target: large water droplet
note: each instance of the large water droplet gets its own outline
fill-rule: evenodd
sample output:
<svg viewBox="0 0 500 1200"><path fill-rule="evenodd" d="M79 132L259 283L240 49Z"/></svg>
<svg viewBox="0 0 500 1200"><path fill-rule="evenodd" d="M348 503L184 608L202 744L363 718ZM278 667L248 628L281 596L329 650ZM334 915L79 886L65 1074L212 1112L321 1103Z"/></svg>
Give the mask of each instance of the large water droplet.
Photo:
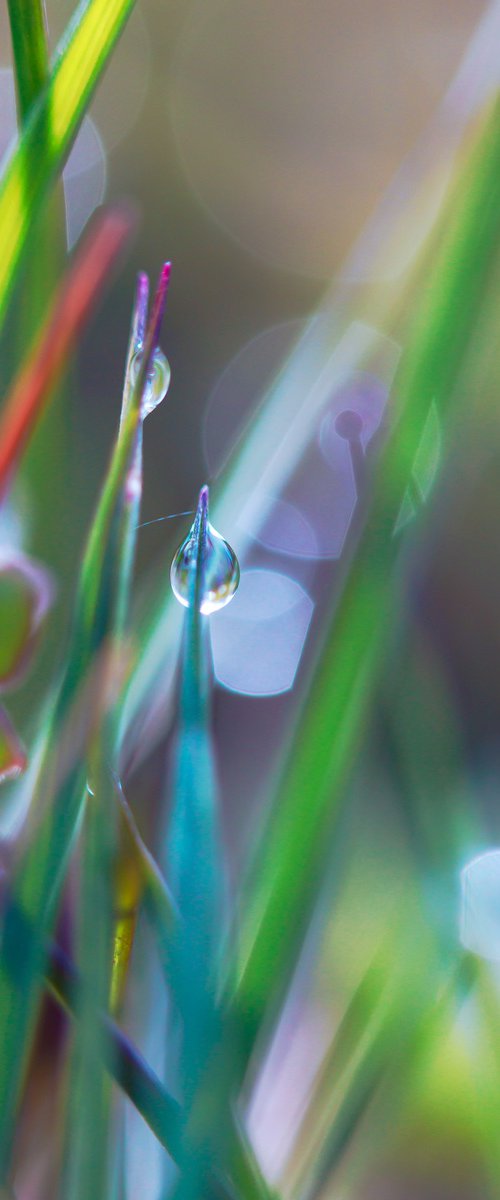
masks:
<svg viewBox="0 0 500 1200"><path fill-rule="evenodd" d="M206 536L204 562L204 583L202 601L200 605L200 611L205 614L209 614L222 608L230 601L239 584L240 572L237 557L228 543L208 521ZM196 520L188 535L175 554L171 568L171 583L174 594L182 605L188 607L190 569L197 552L197 543L195 533Z"/></svg>
<svg viewBox="0 0 500 1200"><path fill-rule="evenodd" d="M144 418L150 414L164 398L168 390L171 374L169 363L161 349L157 348L154 354L153 361L144 391L142 414ZM135 384L141 367L143 346L139 345L131 361L130 368L131 382Z"/></svg>

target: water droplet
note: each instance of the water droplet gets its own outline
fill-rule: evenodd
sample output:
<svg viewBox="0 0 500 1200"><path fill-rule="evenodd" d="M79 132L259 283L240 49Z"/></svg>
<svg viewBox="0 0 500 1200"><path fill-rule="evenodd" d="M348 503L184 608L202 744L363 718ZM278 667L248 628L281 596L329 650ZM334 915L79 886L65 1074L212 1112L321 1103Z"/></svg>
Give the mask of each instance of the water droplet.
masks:
<svg viewBox="0 0 500 1200"><path fill-rule="evenodd" d="M209 614L222 608L230 601L239 584L240 572L237 557L228 542L207 522L204 564L204 584L203 595L200 611L205 614ZM190 571L191 565L196 555L197 545L195 531L196 519L188 535L175 554L171 568L171 583L174 594L181 604L187 607L188 603Z"/></svg>
<svg viewBox="0 0 500 1200"><path fill-rule="evenodd" d="M169 363L161 349L157 348L154 354L153 362L144 391L142 417L147 417L158 405L164 398L168 390L171 374ZM134 385L139 375L142 358L143 345L139 345L131 361L130 370L131 380Z"/></svg>

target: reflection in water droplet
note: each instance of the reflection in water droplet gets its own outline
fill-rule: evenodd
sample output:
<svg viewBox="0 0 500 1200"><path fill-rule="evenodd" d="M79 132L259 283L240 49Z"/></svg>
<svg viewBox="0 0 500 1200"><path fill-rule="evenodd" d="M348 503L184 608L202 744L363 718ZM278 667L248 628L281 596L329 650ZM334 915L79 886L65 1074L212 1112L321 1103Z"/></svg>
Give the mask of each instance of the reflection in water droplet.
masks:
<svg viewBox="0 0 500 1200"><path fill-rule="evenodd" d="M207 528L204 558L204 580L203 593L200 611L206 615L223 608L231 600L238 586L240 578L239 564L234 551L209 522ZM188 535L175 554L171 568L171 585L176 597L182 605L188 607L189 584L191 567L197 552L197 543L195 533L195 521Z"/></svg>
<svg viewBox="0 0 500 1200"><path fill-rule="evenodd" d="M144 391L142 413L144 419L161 403L167 393L170 382L171 374L169 363L162 351L158 347L154 355L153 362ZM132 384L136 382L139 374L142 358L143 346L139 345L132 359L130 368Z"/></svg>

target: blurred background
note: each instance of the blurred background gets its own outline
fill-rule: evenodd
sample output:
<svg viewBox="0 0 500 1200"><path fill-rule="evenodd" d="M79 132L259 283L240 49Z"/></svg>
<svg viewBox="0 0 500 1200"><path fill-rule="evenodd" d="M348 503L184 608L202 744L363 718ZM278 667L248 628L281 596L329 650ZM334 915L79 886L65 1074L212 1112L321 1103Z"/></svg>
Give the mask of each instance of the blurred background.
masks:
<svg viewBox="0 0 500 1200"><path fill-rule="evenodd" d="M16 508L24 515L26 547L53 569L59 596L34 675L10 704L29 743L37 699L47 689L63 640L82 543L116 430L135 274L142 267L154 279L164 257L174 264L162 344L173 373L168 399L146 422L143 517L140 531L137 570L138 612L154 578L167 589L170 557L186 528L198 489L207 479L216 495L227 464L266 397L282 398L279 419L264 426L253 459L252 497L221 529L242 558L242 585L231 606L214 619L215 715L226 837L234 879L289 733L307 663L314 653L359 516L370 461L390 416L390 388L404 341L405 321L425 286L425 274L453 170L476 128L500 76L500 4L464 0L228 0L143 0L134 11L65 169L67 243L73 247L95 207L105 200L129 200L139 216L135 241L96 318L32 452ZM404 630L387 673L352 783L324 900L336 918L322 921L312 983L283 1029L249 1106L249 1124L259 1156L271 1180L292 1191L314 1149L315 1132L302 1123L310 1087L343 1006L398 904L412 911L411 937L420 926L413 910L422 861L428 909L419 934L458 937L458 873L467 860L499 840L498 783L500 557L498 549L499 471L497 269L494 264L490 296L467 370L458 385L457 417L446 432L431 405L421 452L398 524L407 530L432 493L432 517L418 521L407 549ZM351 1153L339 1184L324 1187L334 1200L465 1200L489 1195L495 1138L485 1134L459 1028L443 1037L441 1055L418 1071L403 1119L393 1096L365 1132L360 1160ZM166 750L160 716L147 745L150 757L130 778L130 793L148 831L157 819L155 796L164 789ZM0 150L8 149L16 128L7 18L2 5L0 31ZM401 793L390 714L394 706L411 732L416 800ZM3 346L0 374L5 387L24 336L18 312ZM50 40L54 47L73 10L68 0L47 0ZM47 471L47 448L54 440L54 471ZM418 738L424 708L431 727Z"/></svg>

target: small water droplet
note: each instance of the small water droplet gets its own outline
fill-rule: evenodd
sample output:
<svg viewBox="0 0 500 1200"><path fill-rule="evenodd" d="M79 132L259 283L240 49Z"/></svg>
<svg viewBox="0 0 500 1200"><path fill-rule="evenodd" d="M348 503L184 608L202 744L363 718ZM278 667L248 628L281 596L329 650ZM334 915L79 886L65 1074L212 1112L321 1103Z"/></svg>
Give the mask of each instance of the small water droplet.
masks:
<svg viewBox="0 0 500 1200"><path fill-rule="evenodd" d="M240 572L237 557L230 545L208 521L207 526L204 565L204 587L200 611L204 614L210 614L224 607L232 598L239 584ZM171 569L171 583L174 594L182 605L188 607L190 568L197 551L197 545L195 533L196 520L188 535L177 551L173 559Z"/></svg>
<svg viewBox="0 0 500 1200"><path fill-rule="evenodd" d="M153 362L144 391L142 412L143 418L147 417L158 405L164 398L168 390L171 374L169 363L161 349L157 348L154 354ZM139 374L142 358L143 347L141 343L132 358L130 366L131 383L135 384Z"/></svg>

